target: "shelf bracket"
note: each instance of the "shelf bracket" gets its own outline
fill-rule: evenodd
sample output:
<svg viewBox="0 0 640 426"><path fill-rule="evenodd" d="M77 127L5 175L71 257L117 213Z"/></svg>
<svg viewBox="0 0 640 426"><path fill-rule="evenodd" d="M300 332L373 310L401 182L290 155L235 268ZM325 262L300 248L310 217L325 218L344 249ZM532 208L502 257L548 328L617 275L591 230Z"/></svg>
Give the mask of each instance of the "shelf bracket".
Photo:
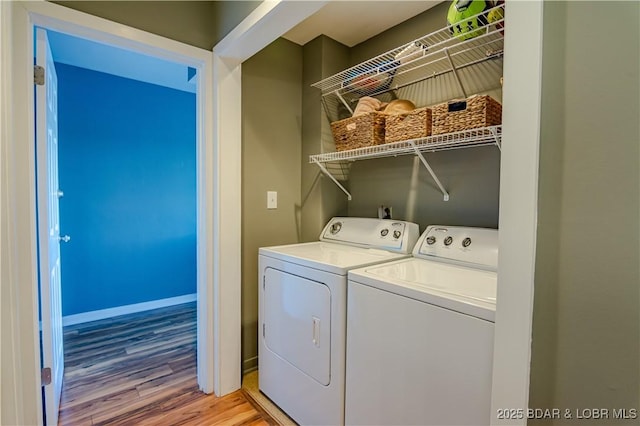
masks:
<svg viewBox="0 0 640 426"><path fill-rule="evenodd" d="M420 150L418 148L413 141L409 141L415 153L420 159L422 163L428 171L432 177L443 194L444 201L449 201L449 194L444 188Z"/></svg>
<svg viewBox="0 0 640 426"><path fill-rule="evenodd" d="M460 77L458 73L458 71L454 64L452 60L448 49L444 48L443 50L446 56L451 67L451 71L452 71L455 77L459 87L464 97L465 98L469 97L468 96L465 90Z"/></svg>
<svg viewBox="0 0 640 426"><path fill-rule="evenodd" d="M334 92L335 94L345 106L351 115L353 115L353 110L342 96L338 90L337 90Z"/></svg>
<svg viewBox="0 0 640 426"><path fill-rule="evenodd" d="M497 127L492 127L491 126L490 131L493 136L495 140L495 144L498 148L501 153L501 137L502 136L498 135Z"/></svg>
<svg viewBox="0 0 640 426"><path fill-rule="evenodd" d="M349 201L353 200L351 195L344 187L326 168L322 163L317 160L318 159L313 158L312 161L319 167L321 171L331 179L347 196L347 197Z"/></svg>

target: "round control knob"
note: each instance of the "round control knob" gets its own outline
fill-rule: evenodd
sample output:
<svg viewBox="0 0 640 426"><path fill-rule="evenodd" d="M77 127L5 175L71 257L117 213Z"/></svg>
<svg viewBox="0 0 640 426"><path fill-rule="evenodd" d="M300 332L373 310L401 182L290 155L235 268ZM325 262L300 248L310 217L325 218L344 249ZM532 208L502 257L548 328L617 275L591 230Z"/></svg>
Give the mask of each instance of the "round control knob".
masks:
<svg viewBox="0 0 640 426"><path fill-rule="evenodd" d="M426 241L428 245L432 245L436 242L436 238L434 236L431 236L427 237Z"/></svg>
<svg viewBox="0 0 640 426"><path fill-rule="evenodd" d="M330 233L335 235L336 234L339 232L342 226L342 223L340 222L336 222L332 224L330 228Z"/></svg>
<svg viewBox="0 0 640 426"><path fill-rule="evenodd" d="M462 241L462 246L465 247L465 248L470 246L471 244L471 239L468 237Z"/></svg>
<svg viewBox="0 0 640 426"><path fill-rule="evenodd" d="M452 245L450 244L454 241L453 240L451 236L447 236L444 241L444 244L447 246Z"/></svg>
<svg viewBox="0 0 640 426"><path fill-rule="evenodd" d="M389 230L385 228L386 229L381 230L380 234L381 234L382 237L385 237L387 234L388 236Z"/></svg>
<svg viewBox="0 0 640 426"><path fill-rule="evenodd" d="M401 232L399 230L395 230L393 233L393 235L395 239L399 239L401 235Z"/></svg>

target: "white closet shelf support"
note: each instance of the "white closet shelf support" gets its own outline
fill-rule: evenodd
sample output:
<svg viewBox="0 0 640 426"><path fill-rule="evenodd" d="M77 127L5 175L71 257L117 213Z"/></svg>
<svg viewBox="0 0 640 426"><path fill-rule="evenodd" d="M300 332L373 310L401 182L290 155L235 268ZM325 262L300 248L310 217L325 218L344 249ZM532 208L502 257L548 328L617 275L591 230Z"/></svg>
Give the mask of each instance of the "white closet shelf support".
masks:
<svg viewBox="0 0 640 426"><path fill-rule="evenodd" d="M310 162L317 164L321 171L331 179L347 196L347 198L350 202L352 199L352 197L348 190L331 174L321 162L316 159L312 158L313 156L310 157Z"/></svg>
<svg viewBox="0 0 640 426"><path fill-rule="evenodd" d="M366 147L351 150L312 155L308 158L310 163L318 165L321 171L329 177L347 196L349 201L353 197L327 169L324 164L334 162L356 161L361 160L406 155L417 155L434 180L444 196L444 201L449 201L449 195L422 153L492 145L501 148L502 125L497 125L445 134L429 136L428 137Z"/></svg>
<svg viewBox="0 0 640 426"><path fill-rule="evenodd" d="M411 143L415 153L419 158L420 160L432 177L443 194L444 201L449 201L449 193L445 189L425 158L422 153L413 141L409 143Z"/></svg>

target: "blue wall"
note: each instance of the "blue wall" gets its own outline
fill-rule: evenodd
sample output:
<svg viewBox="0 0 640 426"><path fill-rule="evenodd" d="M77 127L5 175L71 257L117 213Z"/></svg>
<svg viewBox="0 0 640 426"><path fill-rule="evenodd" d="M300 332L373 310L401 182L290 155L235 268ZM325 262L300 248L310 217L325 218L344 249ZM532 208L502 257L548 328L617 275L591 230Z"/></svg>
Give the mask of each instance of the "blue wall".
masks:
<svg viewBox="0 0 640 426"><path fill-rule="evenodd" d="M60 199L61 233L71 235L71 242L61 244L63 316L194 293L196 289L196 147L195 94L184 92L62 64L56 64L59 89L59 178L64 197Z"/></svg>

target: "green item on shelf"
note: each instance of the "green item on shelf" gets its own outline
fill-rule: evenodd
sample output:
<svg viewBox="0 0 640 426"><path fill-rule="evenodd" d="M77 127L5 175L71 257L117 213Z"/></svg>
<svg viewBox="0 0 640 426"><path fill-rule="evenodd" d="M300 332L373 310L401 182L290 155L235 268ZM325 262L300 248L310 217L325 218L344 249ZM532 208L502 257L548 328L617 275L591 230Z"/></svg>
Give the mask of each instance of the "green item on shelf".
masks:
<svg viewBox="0 0 640 426"><path fill-rule="evenodd" d="M461 40L466 40L478 36L484 32L479 28L488 24L486 14L482 13L489 8L489 4L483 0L453 0L448 11L447 19L452 35Z"/></svg>

